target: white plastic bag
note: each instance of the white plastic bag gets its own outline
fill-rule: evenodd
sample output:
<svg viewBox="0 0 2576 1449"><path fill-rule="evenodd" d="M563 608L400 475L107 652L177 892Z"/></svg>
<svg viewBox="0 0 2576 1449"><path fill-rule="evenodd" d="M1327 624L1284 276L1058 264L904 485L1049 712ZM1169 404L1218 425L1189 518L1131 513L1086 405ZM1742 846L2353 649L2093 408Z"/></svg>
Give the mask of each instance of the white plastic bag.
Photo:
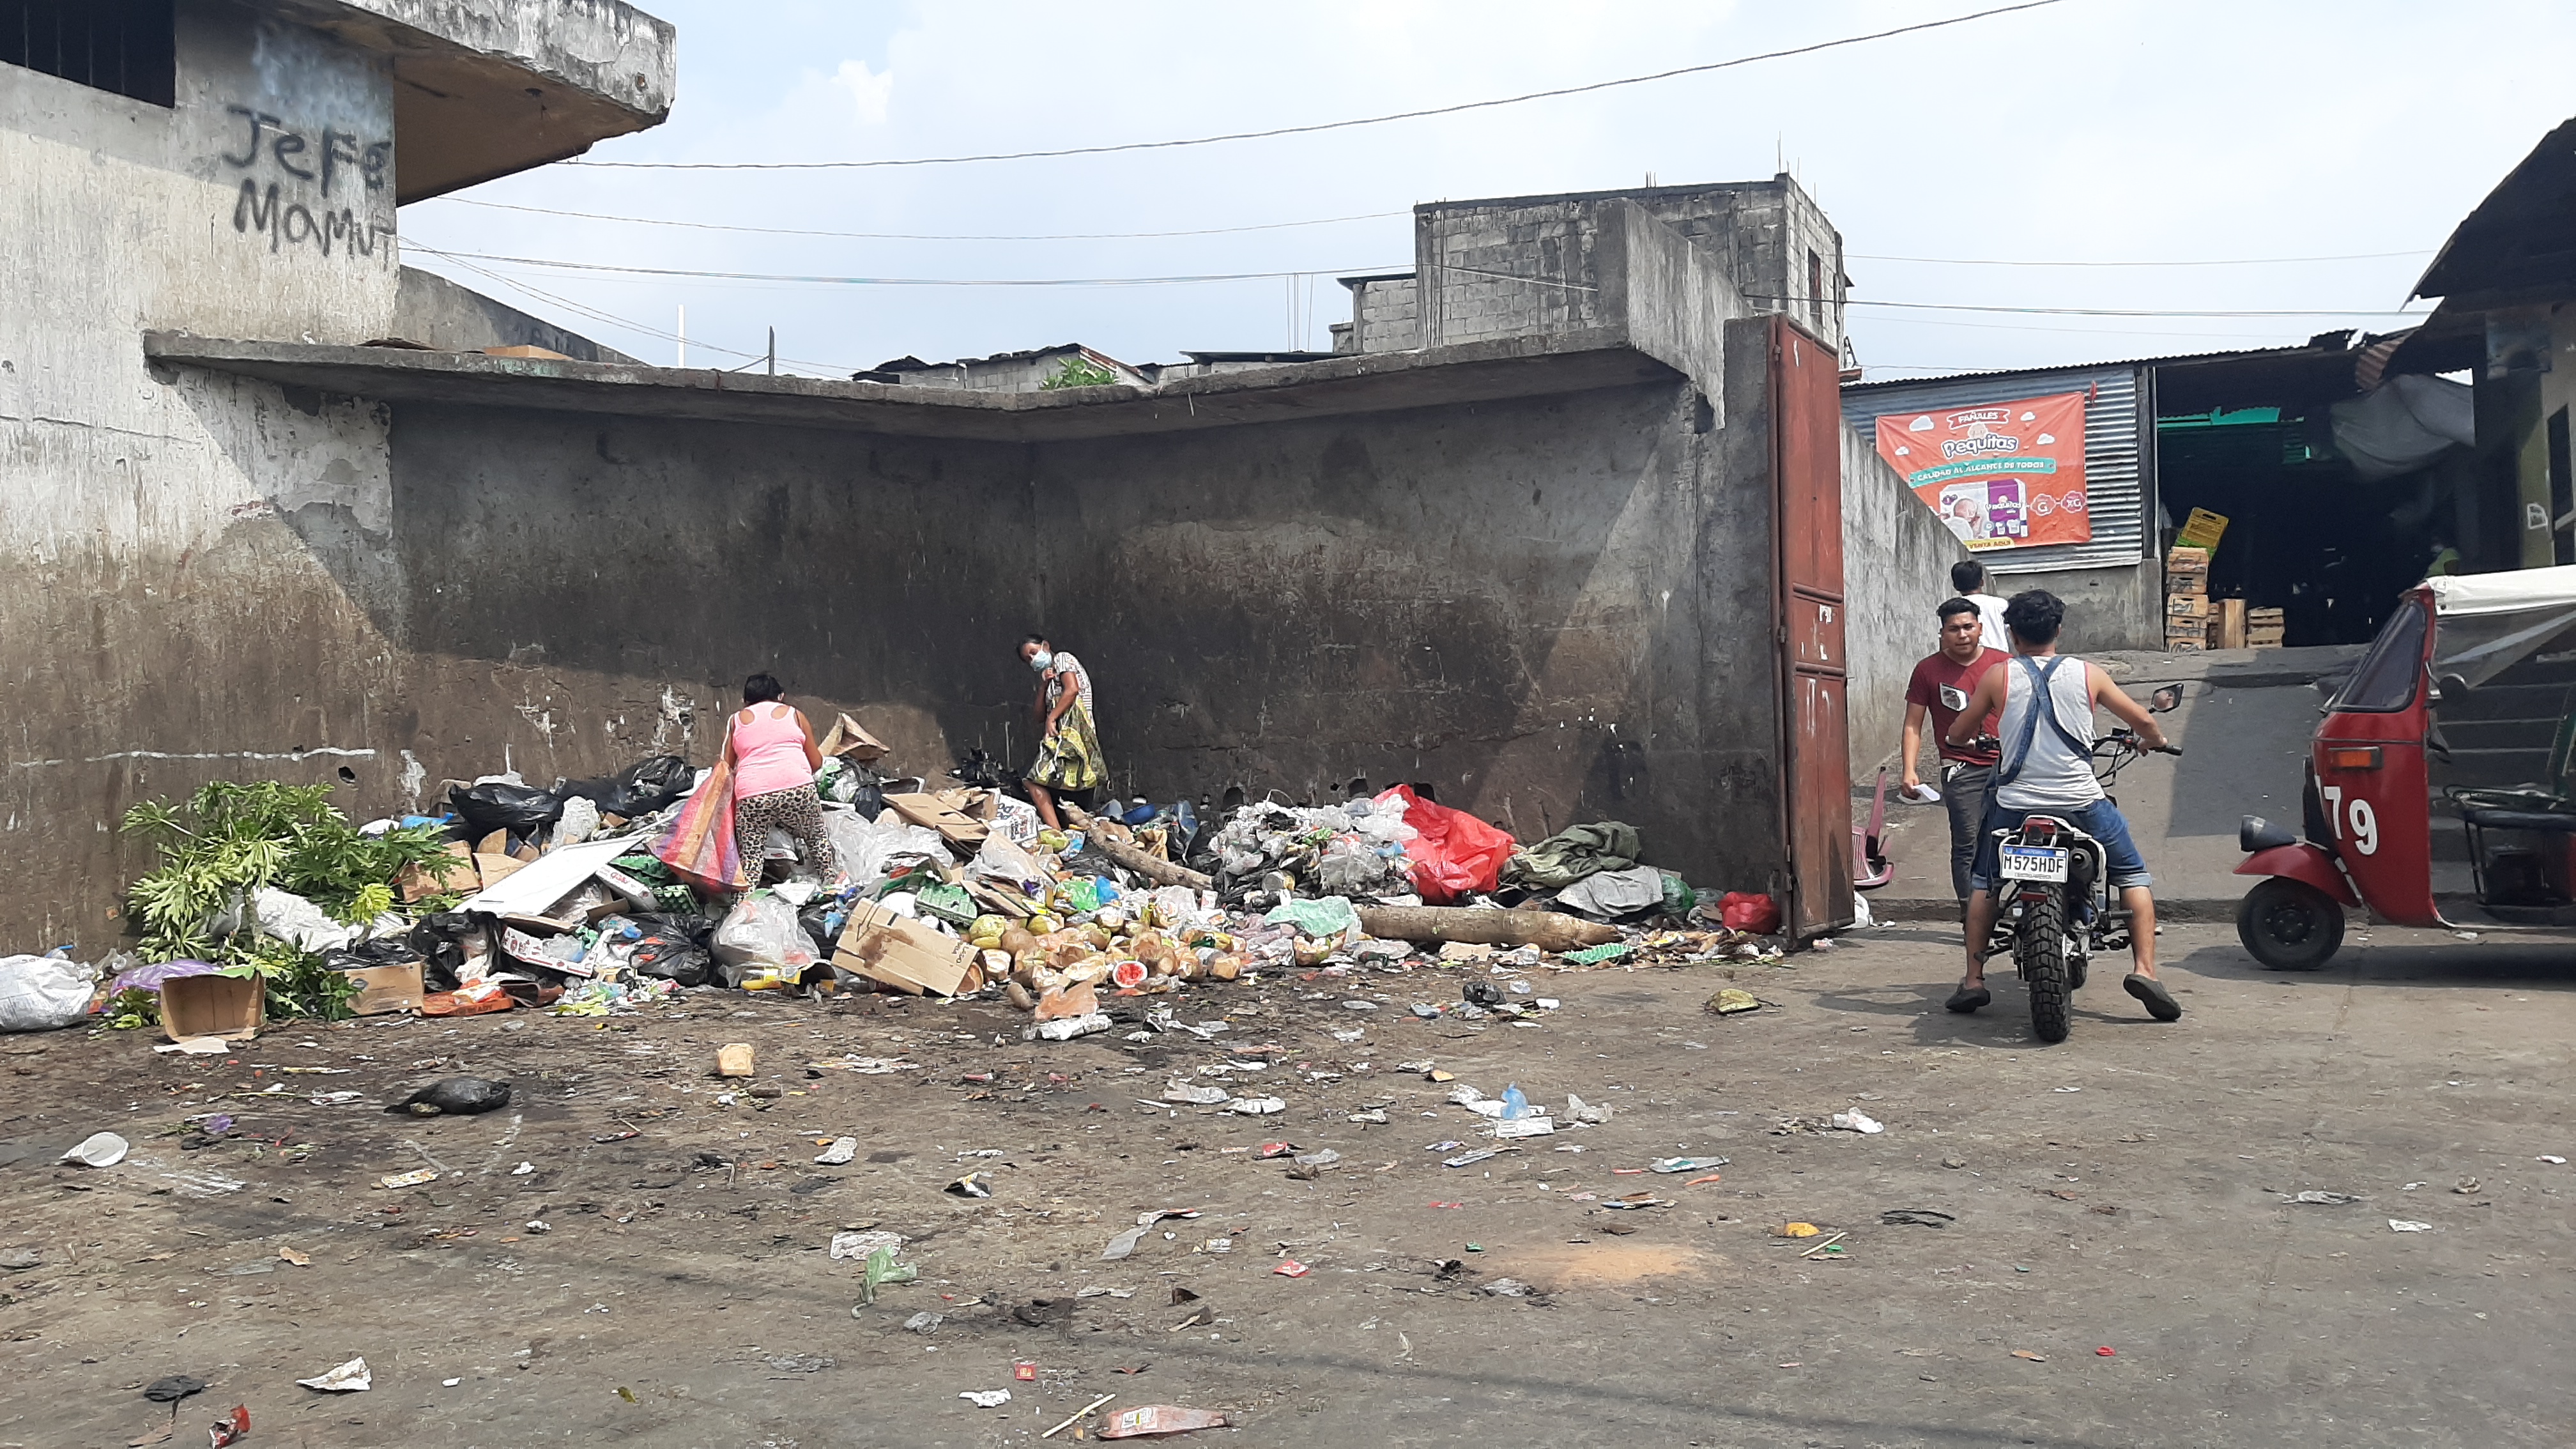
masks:
<svg viewBox="0 0 2576 1449"><path fill-rule="evenodd" d="M800 924L795 906L770 893L748 897L730 911L711 938L711 951L717 960L729 966L759 966L783 974L800 974L817 963L818 955L813 941Z"/></svg>
<svg viewBox="0 0 2576 1449"><path fill-rule="evenodd" d="M95 968L81 963L45 956L15 955L0 959L0 1032L50 1031L76 1023L86 1015L97 981Z"/></svg>
<svg viewBox="0 0 2576 1449"><path fill-rule="evenodd" d="M338 923L308 898L274 888L261 888L252 899L253 923L261 934L292 943L300 949L318 954L344 948L361 935L360 929Z"/></svg>
<svg viewBox="0 0 2576 1449"><path fill-rule="evenodd" d="M870 889L887 878L889 865L901 858L922 858L945 862L950 859L944 840L935 829L910 824L890 808L870 824L855 811L827 810L826 827L846 882Z"/></svg>

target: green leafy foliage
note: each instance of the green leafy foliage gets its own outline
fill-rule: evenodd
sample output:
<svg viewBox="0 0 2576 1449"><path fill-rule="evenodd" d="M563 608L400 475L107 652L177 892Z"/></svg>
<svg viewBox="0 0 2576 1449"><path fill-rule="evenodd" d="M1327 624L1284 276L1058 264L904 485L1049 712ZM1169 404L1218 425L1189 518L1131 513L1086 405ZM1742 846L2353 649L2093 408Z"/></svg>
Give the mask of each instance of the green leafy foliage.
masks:
<svg viewBox="0 0 2576 1449"><path fill-rule="evenodd" d="M1121 380L1114 371L1079 354L1067 358L1040 384L1041 390L1057 390L1071 388L1117 385Z"/></svg>
<svg viewBox="0 0 2576 1449"><path fill-rule="evenodd" d="M160 1018L158 993L138 987L115 992L103 1006L98 1018L105 1026L120 1030L136 1029L157 1024Z"/></svg>
<svg viewBox="0 0 2576 1449"><path fill-rule="evenodd" d="M143 950L150 960L202 959L266 979L272 1011L282 1015L343 1016L351 985L312 954L244 927L220 935L214 928L218 916L263 887L274 887L305 897L343 924L370 922L393 906L392 880L406 867L428 862L442 852L442 832L434 825L393 830L375 837L364 835L330 803L331 786L214 782L199 789L183 806L148 800L129 809L123 828L156 844L162 863L129 887L130 916L141 928Z"/></svg>

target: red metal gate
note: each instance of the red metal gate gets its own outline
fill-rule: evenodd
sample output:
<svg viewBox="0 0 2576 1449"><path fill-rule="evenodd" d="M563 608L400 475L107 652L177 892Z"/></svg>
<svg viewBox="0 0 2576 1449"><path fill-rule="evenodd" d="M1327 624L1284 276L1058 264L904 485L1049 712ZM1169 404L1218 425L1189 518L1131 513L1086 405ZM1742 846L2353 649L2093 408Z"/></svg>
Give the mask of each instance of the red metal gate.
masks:
<svg viewBox="0 0 2576 1449"><path fill-rule="evenodd" d="M1777 581L1775 616L1783 733L1783 833L1790 883L1786 921L1799 939L1848 925L1854 920L1841 513L1839 359L1831 349L1784 317L1773 318L1770 334L1770 390L1774 472Z"/></svg>

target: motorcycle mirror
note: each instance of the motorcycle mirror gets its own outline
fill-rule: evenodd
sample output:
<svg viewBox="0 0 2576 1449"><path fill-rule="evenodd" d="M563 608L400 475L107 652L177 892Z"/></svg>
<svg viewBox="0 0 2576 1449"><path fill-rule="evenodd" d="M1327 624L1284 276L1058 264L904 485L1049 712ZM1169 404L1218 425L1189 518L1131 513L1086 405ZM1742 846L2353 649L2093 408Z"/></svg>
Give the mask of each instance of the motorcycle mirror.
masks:
<svg viewBox="0 0 2576 1449"><path fill-rule="evenodd" d="M2154 691L2151 697L2149 706L2150 712L2168 712L2178 708L2181 697L2180 685L2168 685Z"/></svg>

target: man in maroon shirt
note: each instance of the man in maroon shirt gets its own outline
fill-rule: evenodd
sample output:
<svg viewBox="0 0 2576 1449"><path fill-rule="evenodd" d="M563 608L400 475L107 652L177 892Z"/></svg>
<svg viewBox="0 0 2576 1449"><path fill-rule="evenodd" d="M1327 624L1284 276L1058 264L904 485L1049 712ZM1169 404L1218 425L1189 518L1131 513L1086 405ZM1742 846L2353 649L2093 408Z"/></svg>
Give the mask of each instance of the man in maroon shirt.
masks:
<svg viewBox="0 0 2576 1449"><path fill-rule="evenodd" d="M1903 785L1910 794L1921 787L1918 760L1926 711L1932 718L1942 771L1941 792L1949 817L1953 890L1963 902L1999 753L1991 737L1995 721L1990 715L1978 732L1983 737L1964 747L1947 743L1950 727L1987 670L2007 659L2005 652L1982 646L1983 617L1977 604L1965 598L1952 598L1939 605L1941 649L1916 665L1909 684L1902 736Z"/></svg>

